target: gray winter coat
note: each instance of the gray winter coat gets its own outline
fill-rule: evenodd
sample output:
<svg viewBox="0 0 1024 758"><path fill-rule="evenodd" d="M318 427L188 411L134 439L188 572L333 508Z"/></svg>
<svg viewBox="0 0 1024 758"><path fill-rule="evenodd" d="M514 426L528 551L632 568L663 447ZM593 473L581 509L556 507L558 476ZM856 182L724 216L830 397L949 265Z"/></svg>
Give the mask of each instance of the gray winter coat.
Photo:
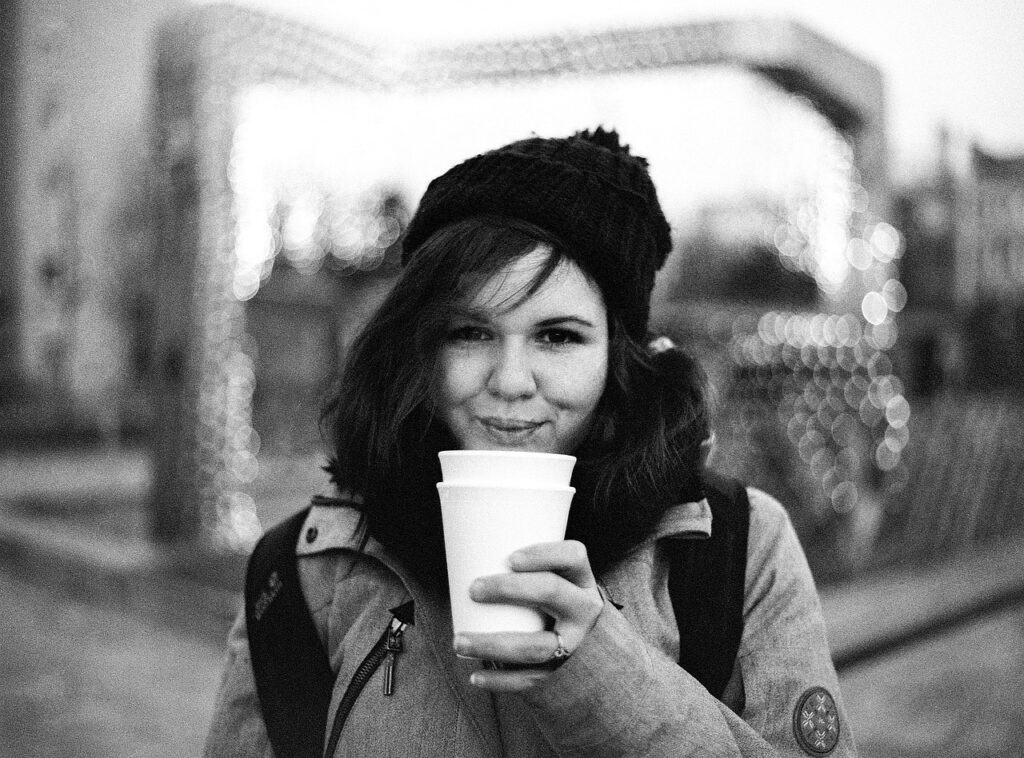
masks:
<svg viewBox="0 0 1024 758"><path fill-rule="evenodd" d="M390 610L413 598L416 622L404 633L404 649L396 663L394 695L384 697L379 669L349 713L335 756L457 757L468 758L568 756L616 758L627 756L855 756L855 751L827 644L818 597L804 556L784 508L767 494L752 488L743 636L734 672L720 703L678 664L678 631L668 590L663 540L707 535L713 527L707 502L678 505L665 515L656 533L639 549L601 578L607 593L605 607L577 650L543 685L525 695L492 695L470 686L469 675L481 664L454 656L449 609L436 601L372 538L361 551L355 536L358 513L349 508L313 507L296 548L304 593L337 677L327 727L354 672L392 619ZM249 657L243 614L229 634L228 656L205 756L273 756L260 713Z"/></svg>

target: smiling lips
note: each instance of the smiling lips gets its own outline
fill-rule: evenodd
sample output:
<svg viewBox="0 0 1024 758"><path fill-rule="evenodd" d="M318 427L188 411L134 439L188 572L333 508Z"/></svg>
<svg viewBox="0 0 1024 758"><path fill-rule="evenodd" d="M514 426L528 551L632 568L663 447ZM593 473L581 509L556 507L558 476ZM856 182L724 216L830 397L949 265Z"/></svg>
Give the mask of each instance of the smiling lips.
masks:
<svg viewBox="0 0 1024 758"><path fill-rule="evenodd" d="M479 421L487 433L498 443L509 445L521 444L529 440L535 431L544 425L544 421L532 421L520 419L493 417L482 417Z"/></svg>

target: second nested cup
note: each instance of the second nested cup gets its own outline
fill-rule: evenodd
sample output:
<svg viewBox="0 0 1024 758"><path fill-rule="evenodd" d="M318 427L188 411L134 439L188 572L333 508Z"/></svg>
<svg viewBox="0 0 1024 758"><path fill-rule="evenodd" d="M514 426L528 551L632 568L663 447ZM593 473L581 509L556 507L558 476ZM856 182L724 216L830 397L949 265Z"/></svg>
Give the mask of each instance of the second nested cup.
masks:
<svg viewBox="0 0 1024 758"><path fill-rule="evenodd" d="M491 486L536 487L569 487L572 472L576 459L573 455L520 451L480 450L449 450L439 452L443 481L447 483L469 484Z"/></svg>

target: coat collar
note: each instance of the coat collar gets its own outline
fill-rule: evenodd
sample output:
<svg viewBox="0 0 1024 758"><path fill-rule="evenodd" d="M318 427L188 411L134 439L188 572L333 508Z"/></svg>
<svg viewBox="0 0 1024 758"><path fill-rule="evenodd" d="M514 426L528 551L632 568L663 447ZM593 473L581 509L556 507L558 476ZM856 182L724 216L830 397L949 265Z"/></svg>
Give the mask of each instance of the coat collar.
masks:
<svg viewBox="0 0 1024 758"><path fill-rule="evenodd" d="M680 538L710 538L712 526L712 511L706 498L699 501L682 503L670 507L663 515L652 536L653 540Z"/></svg>
<svg viewBox="0 0 1024 758"><path fill-rule="evenodd" d="M314 501L296 549L297 555L311 555L334 549L348 549L365 552L375 557L384 556L387 566L397 562L371 537L365 535L357 505L352 499L317 497ZM651 537L652 541L668 538L705 538L710 536L712 527L712 512L707 499L696 502L679 503L667 509ZM403 580L407 572L402 572Z"/></svg>

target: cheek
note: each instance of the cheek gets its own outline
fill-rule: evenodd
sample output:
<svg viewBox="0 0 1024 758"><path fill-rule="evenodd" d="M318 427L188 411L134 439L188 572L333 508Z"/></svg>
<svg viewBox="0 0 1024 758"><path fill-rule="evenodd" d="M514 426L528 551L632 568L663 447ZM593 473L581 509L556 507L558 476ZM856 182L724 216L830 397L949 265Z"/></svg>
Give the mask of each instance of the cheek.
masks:
<svg viewBox="0 0 1024 758"><path fill-rule="evenodd" d="M463 352L451 350L443 350L439 357L438 366L438 377L435 389L435 398L440 408L449 408L460 403L476 394L480 385L478 361L473 361L472 356Z"/></svg>
<svg viewBox="0 0 1024 758"><path fill-rule="evenodd" d="M588 415L595 409L604 391L607 378L607 357L604 351L594 351L593 353L579 356L570 364L564 366L560 373L557 393L551 393L556 403L569 410Z"/></svg>

